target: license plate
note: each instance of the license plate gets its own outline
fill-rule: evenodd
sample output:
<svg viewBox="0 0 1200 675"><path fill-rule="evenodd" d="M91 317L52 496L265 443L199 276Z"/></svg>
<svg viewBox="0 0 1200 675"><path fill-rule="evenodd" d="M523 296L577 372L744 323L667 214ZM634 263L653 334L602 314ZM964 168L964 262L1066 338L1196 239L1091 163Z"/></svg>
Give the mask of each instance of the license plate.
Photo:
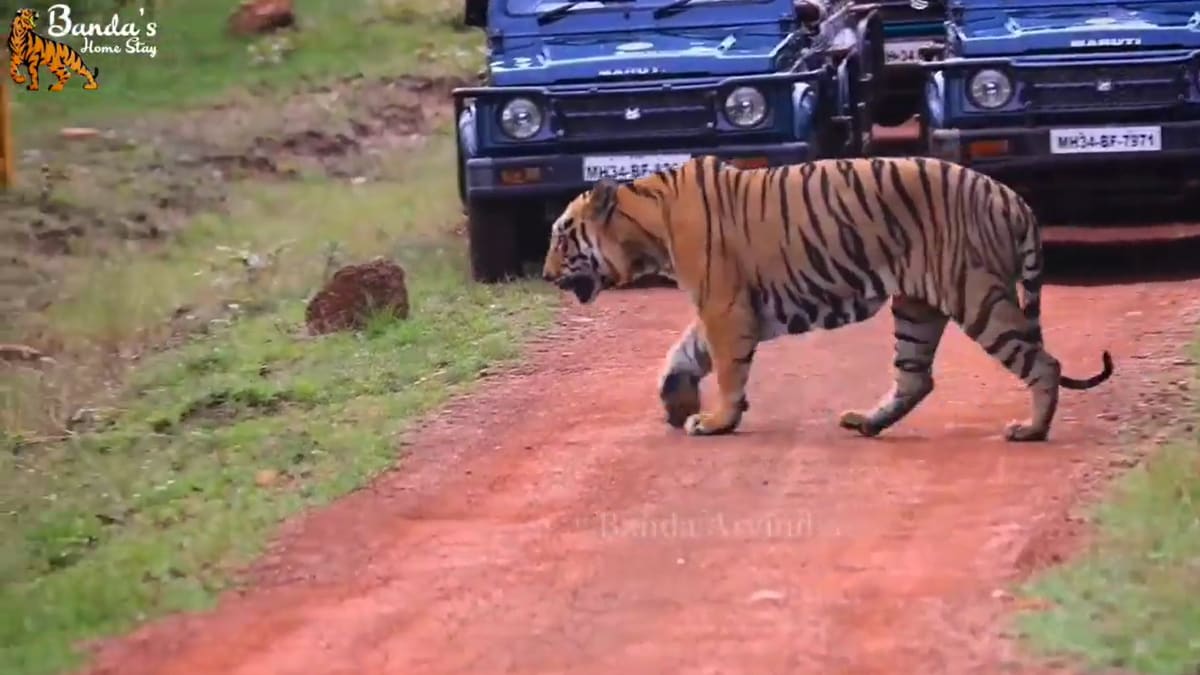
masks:
<svg viewBox="0 0 1200 675"><path fill-rule="evenodd" d="M1131 126L1129 127L1101 127L1050 129L1050 151L1055 154L1098 153L1144 152L1161 151L1161 126Z"/></svg>
<svg viewBox="0 0 1200 675"><path fill-rule="evenodd" d="M676 168L692 158L689 154L657 154L653 155L629 155L585 156L583 160L583 179L588 182L595 182L603 178L620 181L631 180L662 170Z"/></svg>
<svg viewBox="0 0 1200 675"><path fill-rule="evenodd" d="M886 41L884 47L886 64L897 63L920 63L922 60L919 50L934 44L927 40L895 40L893 41Z"/></svg>

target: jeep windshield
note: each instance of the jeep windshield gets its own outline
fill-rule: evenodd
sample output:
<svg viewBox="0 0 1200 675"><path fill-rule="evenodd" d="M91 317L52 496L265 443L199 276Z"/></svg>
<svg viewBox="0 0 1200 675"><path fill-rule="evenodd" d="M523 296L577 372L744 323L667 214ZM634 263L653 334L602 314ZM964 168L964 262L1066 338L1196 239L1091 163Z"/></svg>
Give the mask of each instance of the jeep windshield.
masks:
<svg viewBox="0 0 1200 675"><path fill-rule="evenodd" d="M1140 8L1153 5L1173 8L1186 6L1192 9L1195 5L1194 0L959 0L955 4L968 11L979 9L1025 9L1036 10L1045 9L1049 10L1067 8L1089 7L1120 8Z"/></svg>
<svg viewBox="0 0 1200 675"><path fill-rule="evenodd" d="M612 1L586 0L582 2L567 0L507 0L505 5L506 13L519 16L538 15L566 6L572 6L572 12L608 11L626 11L631 8L639 9L655 9L675 2L678 0L638 0ZM718 4L768 4L772 0L692 0L689 5L698 6Z"/></svg>

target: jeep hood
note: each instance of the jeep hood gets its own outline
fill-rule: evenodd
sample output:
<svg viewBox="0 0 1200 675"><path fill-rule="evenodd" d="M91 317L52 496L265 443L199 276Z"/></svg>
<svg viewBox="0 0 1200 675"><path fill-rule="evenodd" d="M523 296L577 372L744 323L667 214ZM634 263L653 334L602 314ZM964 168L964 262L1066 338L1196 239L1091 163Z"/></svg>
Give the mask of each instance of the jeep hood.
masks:
<svg viewBox="0 0 1200 675"><path fill-rule="evenodd" d="M990 2L987 6L967 8L958 26L962 39L961 56L1000 56L1045 53L1068 53L1099 49L1125 48L1131 50L1142 48L1200 48L1200 7L1191 2L1085 4L1081 3L1045 4L1039 8L1031 7L1029 2Z"/></svg>
<svg viewBox="0 0 1200 675"><path fill-rule="evenodd" d="M525 37L506 39L503 53L494 54L489 66L494 84L498 86L535 86L569 82L606 81L650 76L675 77L761 73L773 71L777 55L787 36L769 26L734 29L714 29L665 32L626 32L591 36Z"/></svg>

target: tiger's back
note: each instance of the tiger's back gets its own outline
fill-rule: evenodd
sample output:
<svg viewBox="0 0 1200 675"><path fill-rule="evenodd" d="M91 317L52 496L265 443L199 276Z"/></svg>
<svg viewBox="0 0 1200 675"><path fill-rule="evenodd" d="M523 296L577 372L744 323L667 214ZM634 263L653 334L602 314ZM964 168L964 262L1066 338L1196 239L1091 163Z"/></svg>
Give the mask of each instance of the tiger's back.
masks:
<svg viewBox="0 0 1200 675"><path fill-rule="evenodd" d="M740 170L711 160L684 166L696 195L683 201L695 212L676 220L715 229L717 246L700 248L712 235L700 231L690 238L694 250L676 256L681 260L705 262L704 268L683 264L685 281L691 275L698 289L721 263L712 255L736 260L739 281L755 291L774 330L797 333L812 328L828 329L869 318L894 294L921 300L951 317L963 317L974 293L985 293L989 282L1013 285L1024 268L1034 290L1040 282L1042 259L1035 217L1022 198L1005 185L966 167L930 158L862 158L829 160L765 169ZM836 311L849 302L847 311Z"/></svg>

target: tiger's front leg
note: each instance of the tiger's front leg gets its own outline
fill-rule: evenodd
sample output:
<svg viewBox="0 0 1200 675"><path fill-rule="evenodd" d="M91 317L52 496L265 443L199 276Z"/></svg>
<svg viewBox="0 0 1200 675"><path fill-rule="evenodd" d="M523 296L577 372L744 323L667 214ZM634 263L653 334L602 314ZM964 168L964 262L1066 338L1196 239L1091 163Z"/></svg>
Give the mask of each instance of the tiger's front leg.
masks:
<svg viewBox="0 0 1200 675"><path fill-rule="evenodd" d="M26 82L26 78L20 72L19 68L21 64L21 59L15 54L10 56L10 75L13 81L17 84L23 84Z"/></svg>
<svg viewBox="0 0 1200 675"><path fill-rule="evenodd" d="M700 381L711 372L712 363L704 337L702 324L697 318L687 328L668 353L663 372L659 379L659 394L666 416L666 420L672 427L682 428L689 416L700 412Z"/></svg>
<svg viewBox="0 0 1200 675"><path fill-rule="evenodd" d="M707 410L689 416L683 425L689 435L715 435L728 433L735 430L748 406L745 393L750 368L759 338L756 320L750 307L744 302L735 302L730 305L720 302L715 306L728 308L708 314L701 319L704 324L704 335L712 365L717 377L718 393L716 404Z"/></svg>
<svg viewBox="0 0 1200 675"><path fill-rule="evenodd" d="M29 83L26 88L31 91L37 91L39 88L39 79L38 66L31 63L27 64L27 68L29 75Z"/></svg>

